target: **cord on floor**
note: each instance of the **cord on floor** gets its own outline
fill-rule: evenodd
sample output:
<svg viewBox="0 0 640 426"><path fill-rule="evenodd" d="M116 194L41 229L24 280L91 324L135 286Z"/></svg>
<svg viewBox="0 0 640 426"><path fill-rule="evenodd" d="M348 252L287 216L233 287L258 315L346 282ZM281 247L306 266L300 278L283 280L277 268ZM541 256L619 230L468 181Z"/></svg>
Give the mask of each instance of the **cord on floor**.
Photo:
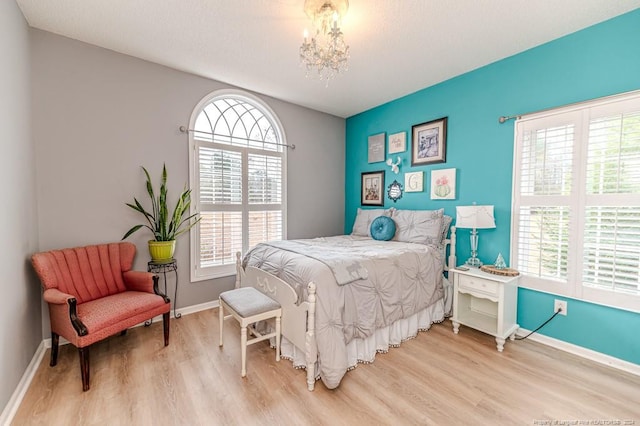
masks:
<svg viewBox="0 0 640 426"><path fill-rule="evenodd" d="M527 338L531 335L539 330L543 327L553 319L559 314L562 312L562 309L560 308L548 319L541 325L537 328L525 336L521 337L516 337L515 340L523 340Z"/></svg>

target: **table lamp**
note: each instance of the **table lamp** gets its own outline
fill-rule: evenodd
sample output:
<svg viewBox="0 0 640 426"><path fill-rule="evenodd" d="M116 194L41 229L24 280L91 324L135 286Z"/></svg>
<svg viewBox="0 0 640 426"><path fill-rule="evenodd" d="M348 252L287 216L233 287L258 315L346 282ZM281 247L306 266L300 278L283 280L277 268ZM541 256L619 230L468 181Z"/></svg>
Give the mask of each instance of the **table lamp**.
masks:
<svg viewBox="0 0 640 426"><path fill-rule="evenodd" d="M482 206L476 205L470 206L456 206L456 228L461 229L472 229L470 236L471 248L471 257L464 263L468 266L473 267L478 267L482 266L482 262L477 258L478 242L478 236L477 229L487 229L496 228L494 217L494 206L484 205Z"/></svg>

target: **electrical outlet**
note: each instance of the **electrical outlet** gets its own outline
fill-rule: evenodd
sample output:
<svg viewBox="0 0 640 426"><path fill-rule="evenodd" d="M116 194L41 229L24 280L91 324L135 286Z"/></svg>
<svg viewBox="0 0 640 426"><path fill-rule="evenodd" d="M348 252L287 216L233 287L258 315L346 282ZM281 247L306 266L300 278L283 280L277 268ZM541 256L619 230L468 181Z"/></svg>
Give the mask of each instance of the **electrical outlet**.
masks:
<svg viewBox="0 0 640 426"><path fill-rule="evenodd" d="M561 308L560 316L561 315L567 316L567 301L556 299L555 298L554 305L554 312L558 312Z"/></svg>

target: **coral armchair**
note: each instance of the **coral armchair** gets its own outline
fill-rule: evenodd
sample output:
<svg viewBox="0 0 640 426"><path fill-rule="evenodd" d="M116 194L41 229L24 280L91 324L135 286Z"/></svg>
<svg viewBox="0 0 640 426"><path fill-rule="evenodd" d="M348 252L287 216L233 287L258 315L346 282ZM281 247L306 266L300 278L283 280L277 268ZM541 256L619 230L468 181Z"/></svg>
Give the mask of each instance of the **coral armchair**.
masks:
<svg viewBox="0 0 640 426"><path fill-rule="evenodd" d="M89 345L120 332L125 333L128 328L161 314L163 315L164 338L165 347L169 342L169 322L170 300L158 290L158 277L150 273L131 270L136 249L134 244L125 242L107 244L56 250L34 254L32 258L32 263L42 283L44 290L43 296L49 307L52 340L51 359L50 366L56 366L60 335L78 348L79 354L83 391L89 390Z"/></svg>

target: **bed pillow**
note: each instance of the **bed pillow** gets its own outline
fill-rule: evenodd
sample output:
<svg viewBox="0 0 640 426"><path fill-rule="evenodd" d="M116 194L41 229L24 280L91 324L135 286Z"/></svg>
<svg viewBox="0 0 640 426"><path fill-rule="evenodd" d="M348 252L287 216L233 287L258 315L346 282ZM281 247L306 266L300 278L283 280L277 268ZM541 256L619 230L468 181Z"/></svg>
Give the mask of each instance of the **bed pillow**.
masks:
<svg viewBox="0 0 640 426"><path fill-rule="evenodd" d="M396 233L393 239L397 241L414 243L427 244L437 246L441 245L443 224L444 208L437 210L395 210L392 216L396 224Z"/></svg>
<svg viewBox="0 0 640 426"><path fill-rule="evenodd" d="M351 235L356 236L366 236L371 237L370 228L371 224L374 220L376 218L380 216L391 216L393 209L364 209L358 208L356 217Z"/></svg>
<svg viewBox="0 0 640 426"><path fill-rule="evenodd" d="M370 230L371 235L373 239L381 241L387 241L391 240L394 236L396 231L396 225L393 219L387 216L379 216L371 223Z"/></svg>
<svg viewBox="0 0 640 426"><path fill-rule="evenodd" d="M440 244L444 244L444 242L447 237L448 232L453 219L452 217L447 215L443 215L442 224L442 233L441 235Z"/></svg>

